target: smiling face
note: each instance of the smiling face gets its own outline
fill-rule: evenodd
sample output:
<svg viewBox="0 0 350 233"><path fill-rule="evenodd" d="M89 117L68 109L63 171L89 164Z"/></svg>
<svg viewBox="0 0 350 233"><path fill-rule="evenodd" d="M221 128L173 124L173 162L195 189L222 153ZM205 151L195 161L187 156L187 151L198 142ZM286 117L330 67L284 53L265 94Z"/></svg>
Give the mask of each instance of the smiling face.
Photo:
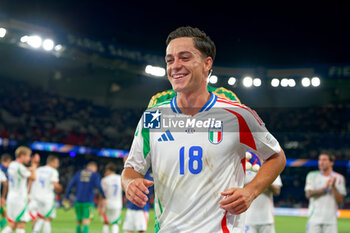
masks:
<svg viewBox="0 0 350 233"><path fill-rule="evenodd" d="M319 157L318 162L319 169L323 172L327 172L330 169L332 169L334 163L331 161L330 160L329 156L325 154L321 154Z"/></svg>
<svg viewBox="0 0 350 233"><path fill-rule="evenodd" d="M212 65L213 61L211 57L204 57L199 50L195 48L194 43L192 38L188 37L181 37L172 40L167 47L166 52L167 74L172 87L176 92L180 92L184 93L193 92L197 90L202 87L206 87L207 83L207 77Z"/></svg>

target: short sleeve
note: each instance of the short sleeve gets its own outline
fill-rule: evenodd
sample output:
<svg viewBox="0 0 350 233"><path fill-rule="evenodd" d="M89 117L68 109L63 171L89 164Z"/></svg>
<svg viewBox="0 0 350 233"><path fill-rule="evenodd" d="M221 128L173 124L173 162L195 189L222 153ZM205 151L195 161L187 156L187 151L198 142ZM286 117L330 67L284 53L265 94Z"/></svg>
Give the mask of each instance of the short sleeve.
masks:
<svg viewBox="0 0 350 233"><path fill-rule="evenodd" d="M260 158L264 160L268 159L272 155L281 152L281 148L275 137L268 131L263 122L260 118L255 111L245 106L238 111L243 114L240 116L237 115L240 127L240 135L241 139L240 140L243 145L246 149L251 150L259 155ZM240 119L242 116L245 119Z"/></svg>
<svg viewBox="0 0 350 233"><path fill-rule="evenodd" d="M338 175L336 178L335 185L336 188L341 195L345 196L347 195L345 181L344 177L342 175Z"/></svg>
<svg viewBox="0 0 350 233"><path fill-rule="evenodd" d="M54 170L53 173L51 181L54 182L59 182L59 175L57 170Z"/></svg>
<svg viewBox="0 0 350 233"><path fill-rule="evenodd" d="M8 181L7 180L6 175L3 173L4 172L0 170L0 182Z"/></svg>
<svg viewBox="0 0 350 233"><path fill-rule="evenodd" d="M305 191L314 190L313 180L315 176L315 172L311 172L307 174L305 185Z"/></svg>
<svg viewBox="0 0 350 233"><path fill-rule="evenodd" d="M104 191L105 193L107 189L107 182L105 178L102 178L101 181L101 186Z"/></svg>
<svg viewBox="0 0 350 233"><path fill-rule="evenodd" d="M278 176L272 184L272 185L282 187L282 181L280 176Z"/></svg>
<svg viewBox="0 0 350 233"><path fill-rule="evenodd" d="M149 129L143 128L142 122L142 118L139 122L133 141L128 157L128 158L124 166L125 168L129 167L134 169L137 172L143 175L145 175L148 170L150 166L151 160L150 139L150 133Z"/></svg>
<svg viewBox="0 0 350 233"><path fill-rule="evenodd" d="M25 178L30 176L31 174L31 173L25 166L21 164L18 168L18 171L17 171L20 176L25 177Z"/></svg>

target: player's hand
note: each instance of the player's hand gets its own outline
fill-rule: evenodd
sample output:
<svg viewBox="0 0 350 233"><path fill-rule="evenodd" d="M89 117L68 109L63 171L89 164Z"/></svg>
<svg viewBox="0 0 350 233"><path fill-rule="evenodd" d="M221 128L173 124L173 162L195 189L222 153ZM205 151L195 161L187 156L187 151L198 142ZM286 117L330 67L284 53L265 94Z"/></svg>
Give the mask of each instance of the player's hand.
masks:
<svg viewBox="0 0 350 233"><path fill-rule="evenodd" d="M66 210L70 208L70 203L68 199L64 199L62 202L62 204L64 208L65 210L66 208Z"/></svg>
<svg viewBox="0 0 350 233"><path fill-rule="evenodd" d="M126 196L128 200L129 200L136 205L140 207L144 207L146 204L148 200L148 197L145 195L150 193L149 192L148 187L152 186L154 184L153 182L146 179L141 178L137 178L133 180L127 185L126 192Z"/></svg>
<svg viewBox="0 0 350 233"><path fill-rule="evenodd" d="M32 165L36 165L34 166L38 167L40 163L40 156L37 152L36 155L35 153L31 159L31 161Z"/></svg>
<svg viewBox="0 0 350 233"><path fill-rule="evenodd" d="M246 211L249 207L254 199L253 195L248 191L244 188L231 188L221 193L221 195L227 197L219 202L221 206L219 207L235 215L240 214Z"/></svg>

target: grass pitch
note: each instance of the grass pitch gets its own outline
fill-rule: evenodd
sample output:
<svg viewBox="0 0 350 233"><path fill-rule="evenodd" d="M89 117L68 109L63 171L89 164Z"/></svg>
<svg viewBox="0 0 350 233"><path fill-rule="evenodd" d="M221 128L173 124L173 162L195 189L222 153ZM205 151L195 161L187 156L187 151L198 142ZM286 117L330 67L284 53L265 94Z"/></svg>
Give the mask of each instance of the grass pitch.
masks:
<svg viewBox="0 0 350 233"><path fill-rule="evenodd" d="M301 217L294 217L276 216L275 219L276 233L304 233L307 220L307 218ZM52 233L75 233L75 216L74 209L67 211L63 211L63 209L57 209L57 218L53 220L52 227ZM93 220L90 226L90 233L102 233L102 222L99 215L98 216L97 211ZM338 219L338 233L350 233L350 219ZM154 233L154 211L151 209L149 219L149 227L147 233ZM28 223L26 231L27 233L32 232L31 227L31 223ZM123 209L122 216L122 223L124 219L126 211L127 210ZM121 223L120 228L120 232L124 232L121 229L122 224Z"/></svg>

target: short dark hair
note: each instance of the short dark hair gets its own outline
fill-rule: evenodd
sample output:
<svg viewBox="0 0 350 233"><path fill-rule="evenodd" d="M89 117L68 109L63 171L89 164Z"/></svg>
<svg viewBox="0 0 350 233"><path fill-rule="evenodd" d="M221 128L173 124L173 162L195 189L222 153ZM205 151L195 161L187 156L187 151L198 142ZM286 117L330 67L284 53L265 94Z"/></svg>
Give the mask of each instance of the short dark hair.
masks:
<svg viewBox="0 0 350 233"><path fill-rule="evenodd" d="M12 156L10 154L6 153L2 155L1 158L1 162L6 162L10 160L12 160Z"/></svg>
<svg viewBox="0 0 350 233"><path fill-rule="evenodd" d="M46 163L50 163L55 160L57 159L58 161L58 157L54 155L49 155L46 161Z"/></svg>
<svg viewBox="0 0 350 233"><path fill-rule="evenodd" d="M168 46L170 42L174 39L184 37L189 37L193 39L195 48L199 50L202 54L203 55L207 57L211 57L214 62L216 55L216 47L214 43L206 33L197 28L189 27L191 26L188 26L184 27L180 27L173 31L169 34L166 40L166 45Z"/></svg>
<svg viewBox="0 0 350 233"><path fill-rule="evenodd" d="M116 164L112 162L109 162L106 166L106 168L104 169L109 170L113 172L116 172L117 168Z"/></svg>
<svg viewBox="0 0 350 233"><path fill-rule="evenodd" d="M328 156L329 160L332 162L336 161L335 160L335 157L332 153L328 152L321 152L319 156L324 155Z"/></svg>

